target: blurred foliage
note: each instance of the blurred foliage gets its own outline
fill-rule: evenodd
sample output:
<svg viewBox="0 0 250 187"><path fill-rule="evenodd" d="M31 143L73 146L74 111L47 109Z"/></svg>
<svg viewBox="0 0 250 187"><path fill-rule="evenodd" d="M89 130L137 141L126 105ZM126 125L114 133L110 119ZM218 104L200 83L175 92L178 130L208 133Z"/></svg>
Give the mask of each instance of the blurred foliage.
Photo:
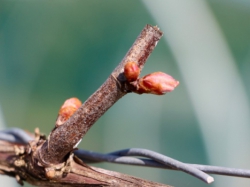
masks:
<svg viewBox="0 0 250 187"><path fill-rule="evenodd" d="M102 84L126 53L144 26L148 24L157 25L145 8L142 2L129 0L125 1L108 0L104 1L79 0L71 1L63 0L57 1L6 1L2 0L0 4L0 102L4 115L6 123L10 128L14 126L33 131L35 127L39 127L47 135L53 127L59 108L67 98L75 96L84 101ZM93 127L81 143L80 148L89 149L101 152L107 152L130 147L138 147L150 149L186 162L208 164L200 131L185 86L182 82L182 78L169 47L161 40L147 63L142 73L143 75L153 71L164 71L174 76L182 84L174 92L162 97L147 95L138 96L132 93L123 98L108 111ZM250 95L250 87L248 83L250 66L250 23L250 3L242 3L234 1L208 1L221 28L232 52L237 62L238 67ZM206 186L201 181L180 172L168 171L156 169L108 164L99 164L98 166L126 173L151 180L177 186Z"/></svg>

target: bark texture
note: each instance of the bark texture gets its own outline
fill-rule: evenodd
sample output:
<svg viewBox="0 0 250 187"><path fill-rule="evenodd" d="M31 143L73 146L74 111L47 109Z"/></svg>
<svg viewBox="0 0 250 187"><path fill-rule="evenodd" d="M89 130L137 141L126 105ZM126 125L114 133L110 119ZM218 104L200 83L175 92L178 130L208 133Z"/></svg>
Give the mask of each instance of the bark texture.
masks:
<svg viewBox="0 0 250 187"><path fill-rule="evenodd" d="M165 185L148 181L119 173L85 165L78 157L74 156L73 151L76 145L87 132L90 128L113 104L130 91L124 72L124 65L128 62L132 61L137 63L140 69L142 69L147 59L157 44L163 33L155 26L146 25L128 52L123 59L100 88L92 95L82 105L74 114L71 118L62 125L53 129L47 139L36 130L35 140L26 145L9 143L4 141L0 141L0 173L15 177L20 184L25 181L37 186L167 186Z"/></svg>

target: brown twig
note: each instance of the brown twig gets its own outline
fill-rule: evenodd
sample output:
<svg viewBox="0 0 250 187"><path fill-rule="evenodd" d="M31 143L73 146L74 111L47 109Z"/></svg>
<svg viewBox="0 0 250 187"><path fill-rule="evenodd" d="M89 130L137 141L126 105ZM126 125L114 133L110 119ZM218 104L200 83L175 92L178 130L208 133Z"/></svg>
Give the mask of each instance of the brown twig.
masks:
<svg viewBox="0 0 250 187"><path fill-rule="evenodd" d="M111 74L111 75L99 89L92 95L88 99L66 123L52 131L48 140L44 143L39 152L40 158L41 163L48 164L57 164L63 162L67 154L72 151L74 147L82 138L94 123L117 101L126 94L126 79L123 73L125 64L130 61L137 62L141 70L142 69L147 59L155 47L161 37L162 33L157 26L153 27L147 24L126 55L121 62Z"/></svg>
<svg viewBox="0 0 250 187"><path fill-rule="evenodd" d="M4 174L15 177L21 185L23 180L38 186L153 186L168 186L158 183L152 182L115 172L88 166L82 162L79 158L75 157L72 152L77 144L90 128L114 103L127 93L128 83L123 73L125 64L129 61L135 61L142 70L147 59L161 37L162 33L158 28L147 25L143 30L131 48L122 61L112 73L102 86L78 109L70 119L63 124L55 127L50 134L49 138L47 139L39 133L37 128L35 132L35 140L30 141L28 145L24 145L12 144L5 142L0 147L0 174ZM8 150L3 146L8 145Z"/></svg>

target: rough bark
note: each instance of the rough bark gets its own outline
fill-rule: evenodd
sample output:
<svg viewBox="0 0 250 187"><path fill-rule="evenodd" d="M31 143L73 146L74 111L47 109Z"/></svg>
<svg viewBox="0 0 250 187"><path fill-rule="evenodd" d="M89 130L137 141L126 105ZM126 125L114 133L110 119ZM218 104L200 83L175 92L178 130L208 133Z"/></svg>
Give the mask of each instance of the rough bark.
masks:
<svg viewBox="0 0 250 187"><path fill-rule="evenodd" d="M65 157L81 139L95 122L117 101L127 93L126 88L126 79L123 73L124 66L127 62L132 61L137 62L140 68L142 69L147 59L161 37L162 33L158 28L147 25L142 31L124 58L121 62L111 74L101 87L92 95L83 104L67 122L53 131L52 132L49 139L42 147L39 154L43 155L42 159L44 163L55 164L62 162Z"/></svg>
<svg viewBox="0 0 250 187"><path fill-rule="evenodd" d="M142 70L147 59L161 37L162 33L159 28L146 25L124 58L111 74L101 87L92 95L83 104L75 113L71 118L58 128L54 128L47 139L40 135L37 130L35 140L26 145L13 144L2 141L0 143L0 173L15 177L20 184L25 181L37 186L167 186L165 185L148 181L119 173L85 165L78 157L74 156L72 152L77 144L87 132L90 128L109 108L129 91L129 86L123 72L125 64L130 61L136 62Z"/></svg>

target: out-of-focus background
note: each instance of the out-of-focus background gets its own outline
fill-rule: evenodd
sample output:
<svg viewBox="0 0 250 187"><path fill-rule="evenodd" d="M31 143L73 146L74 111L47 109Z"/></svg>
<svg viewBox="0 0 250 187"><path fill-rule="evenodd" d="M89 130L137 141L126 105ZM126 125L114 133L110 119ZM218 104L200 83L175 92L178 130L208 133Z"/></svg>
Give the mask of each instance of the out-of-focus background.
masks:
<svg viewBox="0 0 250 187"><path fill-rule="evenodd" d="M54 124L59 108L66 99L75 96L84 101L101 85L124 56L140 32L146 24L158 25L164 33L164 35L143 69L142 75L156 71L164 71L180 81L178 88L173 92L163 96L129 94L116 103L91 129L80 144L80 148L106 153L120 149L135 147L150 149L177 159L184 162L250 169L250 111L249 107L250 89L250 1L244 0L217 0L163 1L158 0L152 1L148 0L136 1L129 0L117 1L113 0L97 1L68 1L64 0L46 1L8 1L2 0L0 4L0 114L1 128L18 127L32 132L35 127L39 127L41 131L48 135ZM96 166L175 186L196 187L208 186L195 178L181 172L139 167L110 164L97 164ZM250 179L237 178L213 175L216 181L210 187L229 186L250 186ZM17 186L13 181L7 186Z"/></svg>

